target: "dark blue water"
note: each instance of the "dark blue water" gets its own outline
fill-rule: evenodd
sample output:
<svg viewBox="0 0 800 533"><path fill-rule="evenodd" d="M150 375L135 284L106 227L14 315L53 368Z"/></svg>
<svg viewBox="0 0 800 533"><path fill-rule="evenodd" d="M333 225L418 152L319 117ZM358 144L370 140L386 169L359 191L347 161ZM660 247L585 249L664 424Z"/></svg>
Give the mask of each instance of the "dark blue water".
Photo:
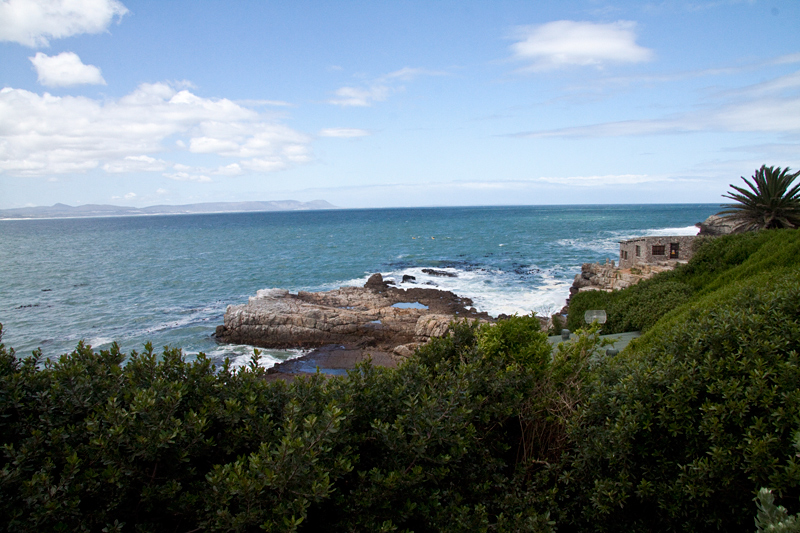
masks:
<svg viewBox="0 0 800 533"><path fill-rule="evenodd" d="M116 339L126 351L141 348L144 342L180 347L189 353L203 351L215 357L239 358L250 353L249 347L216 345L210 335L221 321L227 304L243 303L259 289L277 287L298 290L326 290L345 285L360 285L375 271L400 281L404 274L473 299L477 308L491 314L555 310L563 305L572 279L582 263L617 258L619 240L641 235L694 233L693 225L719 210L719 205L636 205L632 206L561 206L377 209L46 220L0 221L0 321L4 326L4 343L23 354L39 346L49 358L72 350L81 338L100 349ZM420 272L424 268L445 269L457 275L453 278L433 277ZM281 360L290 354L275 352L270 356Z"/></svg>

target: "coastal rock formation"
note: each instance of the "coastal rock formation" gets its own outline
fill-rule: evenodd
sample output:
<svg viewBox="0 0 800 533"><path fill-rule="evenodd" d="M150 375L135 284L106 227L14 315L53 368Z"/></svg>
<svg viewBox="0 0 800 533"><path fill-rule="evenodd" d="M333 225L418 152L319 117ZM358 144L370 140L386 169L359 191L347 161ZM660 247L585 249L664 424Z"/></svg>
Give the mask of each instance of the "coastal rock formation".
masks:
<svg viewBox="0 0 800 533"><path fill-rule="evenodd" d="M735 225L729 218L716 215L711 215L704 221L695 225L701 229L698 235L707 236L717 236L737 233Z"/></svg>
<svg viewBox="0 0 800 533"><path fill-rule="evenodd" d="M423 268L421 272L428 274L432 276L443 277L457 277L456 273L439 270L428 268Z"/></svg>
<svg viewBox="0 0 800 533"><path fill-rule="evenodd" d="M326 292L301 292L293 294L283 289L271 289L261 290L245 304L228 306L224 319L224 325L217 328L216 337L219 342L247 344L268 348L315 348L333 344L361 348L368 347L402 356L412 353L415 347L433 337L443 335L454 318L491 319L486 313L478 313L472 306L472 301L447 291L421 288L401 289L389 286L378 273L370 277L364 288L346 287Z"/></svg>
<svg viewBox="0 0 800 533"><path fill-rule="evenodd" d="M675 265L665 262L661 264L640 264L628 269L617 268L614 261L608 261L604 264L598 263L586 263L582 265L581 273L575 276L570 293L571 295L586 290L602 290L606 291L619 290L634 285L643 279L648 279L661 272L672 270Z"/></svg>
<svg viewBox="0 0 800 533"><path fill-rule="evenodd" d="M615 262L607 260L605 264L597 263L583 263L581 273L575 276L566 305L562 310L562 314L567 314L570 300L578 292L597 290L609 292L613 290L620 290L636 284L644 279L648 279L661 272L672 270L676 265L666 262L659 264L640 264L630 268L624 269L616 267Z"/></svg>

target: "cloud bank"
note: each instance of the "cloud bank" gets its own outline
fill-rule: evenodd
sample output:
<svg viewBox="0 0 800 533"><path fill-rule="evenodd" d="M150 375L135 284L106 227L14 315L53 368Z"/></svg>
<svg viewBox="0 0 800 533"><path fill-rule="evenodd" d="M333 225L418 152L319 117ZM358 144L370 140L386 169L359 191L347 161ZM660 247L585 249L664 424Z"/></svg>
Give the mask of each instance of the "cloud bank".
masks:
<svg viewBox="0 0 800 533"><path fill-rule="evenodd" d="M602 67L614 63L636 63L648 61L653 57L652 51L637 44L635 31L636 23L631 21L620 21L608 24L562 20L536 26L519 27L516 37L520 40L511 46L514 59L527 62L528 66L521 70L532 71L543 71L575 66L585 66Z"/></svg>
<svg viewBox="0 0 800 533"><path fill-rule="evenodd" d="M47 47L50 39L62 38L85 33L94 34L104 32L115 18L119 20L123 16L128 13L128 9L118 0L0 0L0 41L14 42L31 47Z"/></svg>
<svg viewBox="0 0 800 533"><path fill-rule="evenodd" d="M209 181L207 174L234 175L244 169L259 172L275 171L310 160L310 137L272 120L264 115L225 99L204 98L166 83L141 84L134 92L116 100L96 100L84 97L41 95L21 89L3 88L0 94L0 173L16 176L37 176L88 171L99 167L109 173L170 171L165 176L176 180ZM227 162L218 169L200 169L181 168L157 156L176 151L238 159L233 163Z"/></svg>

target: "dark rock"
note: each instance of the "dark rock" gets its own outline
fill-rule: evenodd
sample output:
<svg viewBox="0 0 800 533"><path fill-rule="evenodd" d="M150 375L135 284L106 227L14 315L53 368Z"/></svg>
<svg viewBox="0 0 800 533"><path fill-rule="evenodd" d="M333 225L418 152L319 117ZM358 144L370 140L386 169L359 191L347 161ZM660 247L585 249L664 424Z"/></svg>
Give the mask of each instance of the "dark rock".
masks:
<svg viewBox="0 0 800 533"><path fill-rule="evenodd" d="M444 277L457 277L457 274L449 272L438 270L427 268L423 269L422 268L422 272L433 276Z"/></svg>
<svg viewBox="0 0 800 533"><path fill-rule="evenodd" d="M417 280L416 279L415 276L409 275L403 275L402 282L403 283L413 282Z"/></svg>
<svg viewBox="0 0 800 533"><path fill-rule="evenodd" d="M370 276L370 277L364 286L364 288L377 292L381 292L387 289L388 287L387 283L383 280L381 273L376 273Z"/></svg>

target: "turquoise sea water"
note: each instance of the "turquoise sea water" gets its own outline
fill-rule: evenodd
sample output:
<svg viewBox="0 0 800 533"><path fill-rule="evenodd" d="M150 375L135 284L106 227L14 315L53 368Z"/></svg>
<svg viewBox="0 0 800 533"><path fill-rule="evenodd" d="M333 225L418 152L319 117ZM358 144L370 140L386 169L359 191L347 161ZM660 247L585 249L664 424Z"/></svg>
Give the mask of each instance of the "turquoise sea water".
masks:
<svg viewBox="0 0 800 533"><path fill-rule="evenodd" d="M96 348L105 348L115 340L127 351L141 348L146 341L183 348L189 355L202 351L220 360L226 356L241 364L252 352L249 346L218 346L211 336L229 304L243 303L259 289L274 287L296 290L327 290L346 285L362 285L371 273L379 272L399 283L405 273L416 277L417 284L429 284L473 299L477 308L493 315L560 310L581 263L618 258L618 241L640 235L696 233L693 224L720 210L718 205L551 206L383 209L42 220L0 220L0 321L4 326L4 343L23 355L38 347L50 358L72 350L81 338ZM423 268L447 270L457 277L435 277L422 273ZM267 352L265 364L294 355L290 352Z"/></svg>

